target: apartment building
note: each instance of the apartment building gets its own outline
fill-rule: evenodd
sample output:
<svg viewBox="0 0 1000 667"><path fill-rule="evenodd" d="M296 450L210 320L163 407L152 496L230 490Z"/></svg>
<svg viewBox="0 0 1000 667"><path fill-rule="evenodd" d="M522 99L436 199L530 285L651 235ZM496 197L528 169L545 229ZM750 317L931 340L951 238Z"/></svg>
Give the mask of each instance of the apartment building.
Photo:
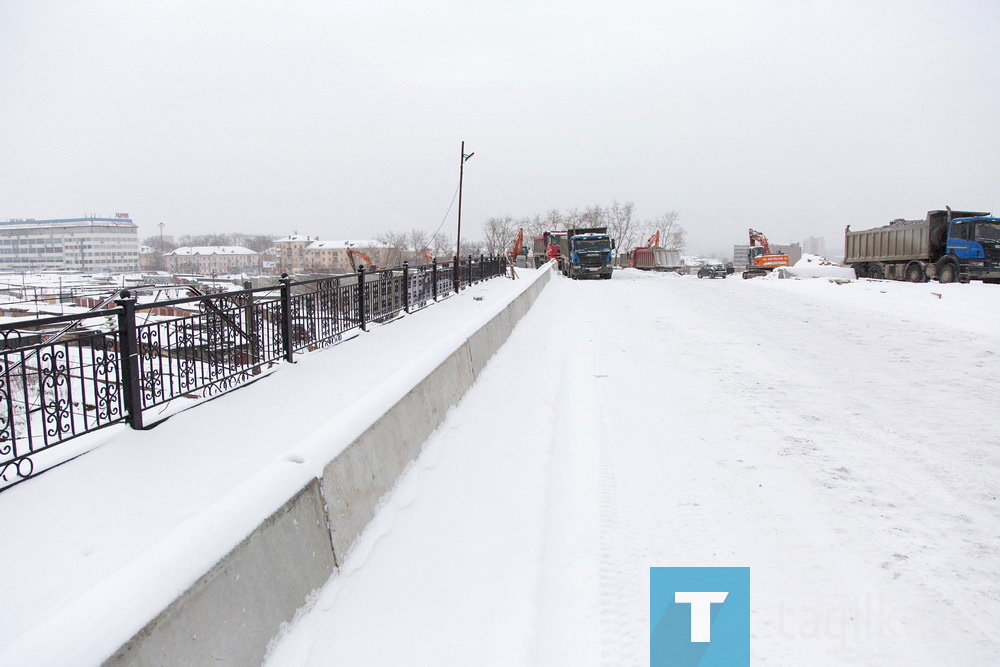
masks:
<svg viewBox="0 0 1000 667"><path fill-rule="evenodd" d="M322 241L317 237L293 235L275 241L275 247L279 248L279 263L281 271L292 272L347 273L354 271L347 250L348 248L366 255L378 266L385 265L389 250L385 244L375 240ZM359 258L362 263L369 263Z"/></svg>
<svg viewBox="0 0 1000 667"><path fill-rule="evenodd" d="M178 248L163 255L167 266L167 270L173 273L215 274L244 273L259 273L261 269L261 258L259 253L241 246L199 246Z"/></svg>

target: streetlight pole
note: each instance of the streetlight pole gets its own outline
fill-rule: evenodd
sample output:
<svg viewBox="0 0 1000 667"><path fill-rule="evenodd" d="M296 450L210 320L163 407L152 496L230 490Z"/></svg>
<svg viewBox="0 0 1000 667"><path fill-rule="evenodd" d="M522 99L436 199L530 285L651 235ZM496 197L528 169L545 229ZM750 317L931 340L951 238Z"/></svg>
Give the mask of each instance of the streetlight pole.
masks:
<svg viewBox="0 0 1000 667"><path fill-rule="evenodd" d="M464 162L472 157L474 153L464 154L464 141L462 141L460 152L460 180L458 210L458 219L454 274L454 285L456 294L459 290L460 286L461 248L461 227L462 197L464 170Z"/></svg>

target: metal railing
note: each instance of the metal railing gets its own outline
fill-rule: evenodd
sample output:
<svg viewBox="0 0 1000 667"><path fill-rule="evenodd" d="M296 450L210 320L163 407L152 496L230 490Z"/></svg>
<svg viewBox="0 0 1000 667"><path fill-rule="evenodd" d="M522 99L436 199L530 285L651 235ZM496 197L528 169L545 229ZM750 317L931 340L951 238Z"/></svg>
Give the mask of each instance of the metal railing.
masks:
<svg viewBox="0 0 1000 667"><path fill-rule="evenodd" d="M0 325L0 491L36 474L36 456L79 436L124 421L137 430L147 426L147 415L178 399L200 399L215 396L249 383L279 363L294 361L295 355L340 343L353 332L366 331L370 323L387 323L402 315L422 309L454 293L456 281L460 288L507 273L504 257L469 259L348 274L297 282L283 275L277 286L243 290L145 303L123 290L113 307L91 312Z"/></svg>

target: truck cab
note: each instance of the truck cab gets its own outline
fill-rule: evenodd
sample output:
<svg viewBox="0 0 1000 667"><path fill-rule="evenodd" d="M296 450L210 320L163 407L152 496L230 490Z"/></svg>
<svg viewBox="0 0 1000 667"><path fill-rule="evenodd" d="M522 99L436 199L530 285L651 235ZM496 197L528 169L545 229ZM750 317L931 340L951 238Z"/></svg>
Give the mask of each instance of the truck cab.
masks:
<svg viewBox="0 0 1000 667"><path fill-rule="evenodd" d="M938 264L938 279L948 283L956 278L964 281L975 277L991 283L1000 282L1000 218L987 216L952 218L949 228L946 246L946 255Z"/></svg>
<svg viewBox="0 0 1000 667"><path fill-rule="evenodd" d="M600 230L570 230L562 240L561 255L563 273L569 277L575 279L582 277L599 277L603 279L610 279L612 275L612 252L615 246L614 241L602 227Z"/></svg>

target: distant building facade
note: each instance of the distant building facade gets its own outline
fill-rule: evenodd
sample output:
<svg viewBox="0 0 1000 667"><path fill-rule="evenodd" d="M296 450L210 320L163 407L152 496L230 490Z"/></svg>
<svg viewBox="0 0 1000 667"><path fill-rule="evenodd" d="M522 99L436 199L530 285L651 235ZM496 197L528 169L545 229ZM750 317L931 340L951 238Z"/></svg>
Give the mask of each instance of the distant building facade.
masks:
<svg viewBox="0 0 1000 667"><path fill-rule="evenodd" d="M261 269L261 259L259 253L241 246L198 246L178 248L163 255L169 271L175 273L219 274L236 273L259 273Z"/></svg>
<svg viewBox="0 0 1000 667"><path fill-rule="evenodd" d="M140 262L138 232L137 227L125 213L115 218L100 218L94 217L46 220L22 220L14 219L0 223L0 268L11 270L63 269L84 272L125 272L138 270Z"/></svg>
<svg viewBox="0 0 1000 667"><path fill-rule="evenodd" d="M734 244L733 259L734 270L742 272L747 268L748 262L749 244Z"/></svg>
<svg viewBox="0 0 1000 667"><path fill-rule="evenodd" d="M791 244L772 244L772 250L777 253L788 255L789 259L789 265L794 266L802 257L802 249L800 243L793 243Z"/></svg>
<svg viewBox="0 0 1000 667"><path fill-rule="evenodd" d="M802 249L804 253L822 256L826 257L825 239L822 237L807 237L802 243Z"/></svg>
<svg viewBox="0 0 1000 667"><path fill-rule="evenodd" d="M385 265L389 250L385 244L375 240L322 241L317 237L293 235L274 241L279 251L279 269L286 272L349 273L353 270L347 248L367 255L378 266ZM359 262L367 264L363 259L357 258Z"/></svg>
<svg viewBox="0 0 1000 667"><path fill-rule="evenodd" d="M164 268L165 264L162 254L152 247L144 245L140 245L139 250L140 264L140 268L145 271L150 270L158 270Z"/></svg>

